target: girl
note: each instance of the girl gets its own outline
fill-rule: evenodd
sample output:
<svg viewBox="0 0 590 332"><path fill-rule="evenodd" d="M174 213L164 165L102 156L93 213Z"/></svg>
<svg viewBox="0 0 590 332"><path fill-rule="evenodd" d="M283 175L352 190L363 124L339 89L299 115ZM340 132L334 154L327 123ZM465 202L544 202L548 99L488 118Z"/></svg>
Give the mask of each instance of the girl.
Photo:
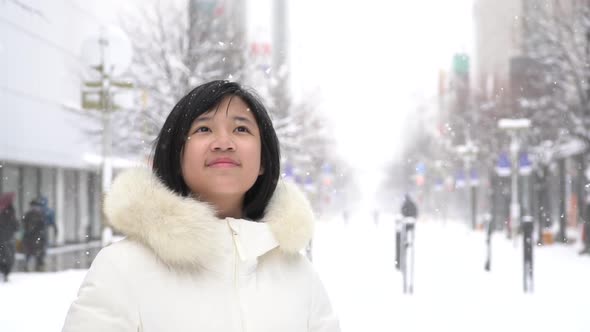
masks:
<svg viewBox="0 0 590 332"><path fill-rule="evenodd" d="M196 88L178 102L168 117L157 139L152 170L135 169L124 172L115 180L104 202L104 212L112 227L125 234L127 238L103 249L95 259L66 318L63 331L292 331L339 331L338 322L333 313L324 288L312 266L299 252L312 239L313 217L309 204L295 186L279 181L279 143L266 109L254 95L235 82L213 81Z"/></svg>

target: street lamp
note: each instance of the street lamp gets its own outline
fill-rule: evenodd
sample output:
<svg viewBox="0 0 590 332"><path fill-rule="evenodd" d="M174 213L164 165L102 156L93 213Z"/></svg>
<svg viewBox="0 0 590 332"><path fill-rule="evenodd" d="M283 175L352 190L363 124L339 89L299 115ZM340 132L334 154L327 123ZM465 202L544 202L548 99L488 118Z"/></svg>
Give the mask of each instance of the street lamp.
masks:
<svg viewBox="0 0 590 332"><path fill-rule="evenodd" d="M457 153L462 156L464 164L466 176L468 177L468 183L470 187L470 195L471 217L471 225L474 230L476 228L477 210L477 181L472 170L473 165L476 157L479 151L478 147L475 145L471 139L467 139L466 145L461 145L456 148Z"/></svg>
<svg viewBox="0 0 590 332"><path fill-rule="evenodd" d="M503 119L499 120L498 125L499 129L507 130L510 134L511 139L510 148L512 163L512 183L510 212L511 226L510 230L516 241L516 223L522 224L523 236L523 287L525 292L533 292L533 250L532 239L533 219L529 214L523 218L522 223L520 223L520 208L518 192L519 154L521 148L518 133L531 127L531 120L523 118L521 119Z"/></svg>
<svg viewBox="0 0 590 332"><path fill-rule="evenodd" d="M511 176L511 189L510 222L510 235L513 236L515 227L520 220L520 209L518 189L518 154L520 150L520 142L518 133L531 127L531 123L530 119L523 118L519 119L510 119L506 118L498 120L498 127L509 132L511 140L510 144L511 162L512 169Z"/></svg>
<svg viewBox="0 0 590 332"><path fill-rule="evenodd" d="M96 80L85 81L82 93L82 105L83 109L97 110L102 113L102 150L101 171L102 175L101 188L103 196L108 192L112 179L113 168L112 161L112 125L111 121L112 113L116 108L113 102L113 88L132 89L132 84L127 81L118 81L113 77L123 74L131 62L132 53L131 44L126 34L120 29L114 26L102 26L98 35L92 36L85 40L82 46L82 57L88 65L98 77ZM111 241L112 231L104 222L101 237L104 246Z"/></svg>

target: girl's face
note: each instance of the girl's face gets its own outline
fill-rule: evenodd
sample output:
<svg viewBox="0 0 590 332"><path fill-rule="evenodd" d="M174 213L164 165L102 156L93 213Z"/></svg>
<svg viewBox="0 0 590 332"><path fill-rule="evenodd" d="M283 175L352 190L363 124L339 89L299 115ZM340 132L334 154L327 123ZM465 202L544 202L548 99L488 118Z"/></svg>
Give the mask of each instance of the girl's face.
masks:
<svg viewBox="0 0 590 332"><path fill-rule="evenodd" d="M220 103L217 109L201 115L192 123L182 154L181 164L183 179L193 194L204 201L227 196L243 198L244 194L253 186L258 176L262 174L261 163L261 143L260 132L255 118L247 105L239 96L227 96Z"/></svg>

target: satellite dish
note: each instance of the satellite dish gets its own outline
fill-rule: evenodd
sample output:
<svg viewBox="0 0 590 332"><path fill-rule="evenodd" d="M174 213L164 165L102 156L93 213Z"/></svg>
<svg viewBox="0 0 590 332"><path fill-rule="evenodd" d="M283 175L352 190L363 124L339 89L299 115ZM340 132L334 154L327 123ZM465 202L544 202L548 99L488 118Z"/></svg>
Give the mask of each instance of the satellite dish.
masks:
<svg viewBox="0 0 590 332"><path fill-rule="evenodd" d="M82 42L81 55L83 60L88 66L97 67L104 61L106 72L112 75L119 75L124 73L130 65L132 58L132 48L131 43L126 33L117 26L110 25L108 26L102 26L100 30L90 36Z"/></svg>

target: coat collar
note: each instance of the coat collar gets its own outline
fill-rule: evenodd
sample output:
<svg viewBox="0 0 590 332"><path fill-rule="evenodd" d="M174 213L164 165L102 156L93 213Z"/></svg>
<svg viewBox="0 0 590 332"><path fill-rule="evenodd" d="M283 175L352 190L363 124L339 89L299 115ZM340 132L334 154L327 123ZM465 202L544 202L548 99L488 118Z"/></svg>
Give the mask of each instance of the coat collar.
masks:
<svg viewBox="0 0 590 332"><path fill-rule="evenodd" d="M186 270L192 270L207 266L219 259L230 230L228 221L217 218L213 206L189 197L182 197L167 188L148 168L134 168L123 172L114 181L104 201L104 212L108 222L114 229L150 248L159 259L170 267ZM311 238L313 231L313 215L310 205L301 191L293 184L280 181L266 210L262 221L266 224L282 252L287 253L296 253L305 247Z"/></svg>

